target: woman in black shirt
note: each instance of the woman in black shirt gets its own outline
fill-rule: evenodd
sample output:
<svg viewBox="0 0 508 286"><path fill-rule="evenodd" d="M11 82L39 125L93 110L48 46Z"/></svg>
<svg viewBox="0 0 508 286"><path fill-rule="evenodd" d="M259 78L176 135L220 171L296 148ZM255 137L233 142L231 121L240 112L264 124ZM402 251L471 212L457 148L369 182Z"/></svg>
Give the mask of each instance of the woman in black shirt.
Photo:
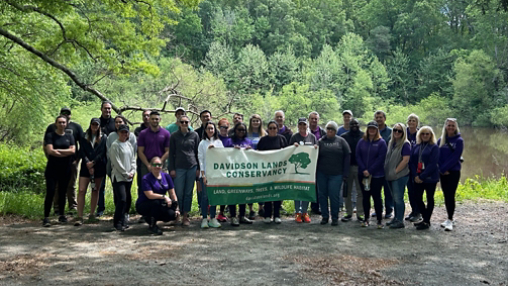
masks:
<svg viewBox="0 0 508 286"><path fill-rule="evenodd" d="M278 135L279 128L277 122L272 120L268 124L268 135L261 138L257 146L259 151L268 150L275 150L284 148L288 146L288 144L285 137L279 134ZM272 209L273 207L274 219L274 223L281 224L280 212L280 208L283 201L275 201L273 202L266 202L264 209L264 223L271 223Z"/></svg>
<svg viewBox="0 0 508 286"><path fill-rule="evenodd" d="M72 159L72 156L75 152L75 142L73 136L64 132L67 125L67 118L62 115L57 117L55 122L57 129L53 132L47 133L45 137L45 148L48 159L45 174L47 190L44 205L44 213L43 226L48 227L52 225L49 220L49 216L53 199L55 194L56 184L58 183L59 222L67 222L67 219L64 215L66 191L70 177L70 167Z"/></svg>

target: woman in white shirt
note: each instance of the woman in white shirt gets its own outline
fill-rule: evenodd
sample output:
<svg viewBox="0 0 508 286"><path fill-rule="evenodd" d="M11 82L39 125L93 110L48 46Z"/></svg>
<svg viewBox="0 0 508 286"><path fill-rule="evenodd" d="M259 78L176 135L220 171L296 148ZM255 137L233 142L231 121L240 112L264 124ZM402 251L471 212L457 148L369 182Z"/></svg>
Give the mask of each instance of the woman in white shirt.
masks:
<svg viewBox="0 0 508 286"><path fill-rule="evenodd" d="M111 175L111 179L113 183L113 187L115 206L115 212L113 222L116 229L120 231L124 231L126 227L125 220L125 213L131 207L126 203L132 201L131 192L132 181L136 170L136 160L135 155L136 153L132 145L128 142L129 136L129 127L126 125L120 125L118 129L119 136L117 140L111 145L110 156L112 170Z"/></svg>
<svg viewBox="0 0 508 286"><path fill-rule="evenodd" d="M201 196L201 209L203 220L202 218L201 228L206 228L210 227L217 228L222 226L215 217L216 213L216 206L210 206L209 210L210 212L210 222L207 217L209 203L206 188L207 183L206 174L206 163L205 159L207 150L211 148L224 148L222 141L218 138L218 131L214 122L210 121L205 124L204 129L203 138L198 147L198 156L200 167L200 176L203 180L205 187L200 189L203 193Z"/></svg>

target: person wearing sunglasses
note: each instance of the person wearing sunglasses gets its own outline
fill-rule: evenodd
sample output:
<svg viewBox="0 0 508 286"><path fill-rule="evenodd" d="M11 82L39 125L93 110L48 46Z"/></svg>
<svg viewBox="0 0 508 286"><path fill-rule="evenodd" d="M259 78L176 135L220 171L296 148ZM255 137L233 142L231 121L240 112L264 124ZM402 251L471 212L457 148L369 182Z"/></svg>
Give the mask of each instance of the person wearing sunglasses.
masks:
<svg viewBox="0 0 508 286"><path fill-rule="evenodd" d="M82 161L79 177L78 210L78 216L75 221L75 226L81 226L83 223L83 211L85 203L85 198L89 183L92 183L90 212L89 219L90 222L96 222L95 209L97 205L99 192L98 188L102 185L102 181L106 175L106 150L107 136L103 134L100 125L100 120L97 118L92 118L89 126L81 142L80 154Z"/></svg>
<svg viewBox="0 0 508 286"><path fill-rule="evenodd" d="M268 135L260 139L258 146L258 151L272 150L276 150L284 148L288 146L285 136L279 134L279 123L273 120L267 124ZM278 224L282 223L280 216L280 212L282 201L275 201L271 202L265 202L264 209L264 222L268 224L271 223L272 211L273 209L273 221Z"/></svg>
<svg viewBox="0 0 508 286"><path fill-rule="evenodd" d="M206 176L206 153L208 149L215 148L224 148L222 141L218 137L218 131L216 126L214 122L209 121L205 124L204 129L203 139L200 143L198 147L198 156L200 167L200 178L202 183L201 192L201 209L202 219L201 228L206 228L210 227L215 228L221 227L221 225L215 217L216 215L216 206L210 206L208 210L209 203L208 198L206 190L207 181ZM208 218L207 213L209 209L210 215L210 221Z"/></svg>
<svg viewBox="0 0 508 286"><path fill-rule="evenodd" d="M65 132L67 125L67 116L61 115L55 119L56 130L45 135L44 143L45 149L48 159L45 172L46 184L46 194L44 202L44 212L43 227L50 227L49 215L56 189L58 183L59 222L66 223L67 219L64 214L65 202L65 196L70 178L70 168L75 150L75 144L73 136Z"/></svg>
<svg viewBox="0 0 508 286"><path fill-rule="evenodd" d="M179 127L179 120L180 116L185 115L186 115L186 112L184 108L183 107L179 107L175 109L174 117L175 115L176 120L175 122L170 124L165 127L166 130L170 132L170 134L174 133L174 132L178 131ZM193 126L189 126L189 130L192 131L194 131L195 130L191 127Z"/></svg>
<svg viewBox="0 0 508 286"><path fill-rule="evenodd" d="M461 162L462 153L464 149L464 142L461 136L457 121L455 118L449 118L445 121L440 140L439 138L437 144L439 147L439 167L441 186L444 196L446 209L448 217L441 225L446 231L452 231L455 224L453 217L455 209L455 196L459 181L460 180Z"/></svg>
<svg viewBox="0 0 508 286"><path fill-rule="evenodd" d="M395 217L387 224L392 229L404 228L404 218L405 206L404 199L405 189L409 176L409 169L408 164L411 152L411 147L409 142L407 139L406 127L403 123L398 123L393 126L391 138L388 144L388 149L384 166L386 178L386 184L394 200L394 207Z"/></svg>
<svg viewBox="0 0 508 286"><path fill-rule="evenodd" d="M377 214L381 214L383 206L382 205L381 190L385 182L385 177L384 166L387 150L387 146L379 131L378 124L376 121L370 121L367 126L367 130L364 135L364 136L359 142L356 148L356 158L358 165L358 178L363 196L363 206L365 215L365 219L362 223L362 227L366 227L370 225L369 221L371 205L371 197L373 198L375 211ZM382 215L377 215L377 227L380 229L384 227L382 220Z"/></svg>
<svg viewBox="0 0 508 286"><path fill-rule="evenodd" d="M247 128L246 124L242 122L237 122L233 128L233 135L231 139L231 146L224 146L227 147L233 147L236 149L252 149L252 143L247 137ZM228 206L230 214L231 220L231 226L239 226L240 223L245 224L251 224L254 222L246 217L246 204L239 204L239 217L236 216L236 205L230 205Z"/></svg>
<svg viewBox="0 0 508 286"><path fill-rule="evenodd" d="M324 225L328 223L331 215L332 222L331 226L338 226L339 208L341 204L341 192L343 181L347 180L349 173L351 151L348 144L345 139L337 135L338 127L337 123L333 121L329 121L325 127L327 135L319 140L319 149L317 165L317 173L316 177L319 197L318 199L320 206L322 219L320 224Z"/></svg>
<svg viewBox="0 0 508 286"><path fill-rule="evenodd" d="M248 139L251 140L253 149L257 149L257 146L261 138L267 135L266 131L263 128L263 122L259 114L253 114L249 120L249 125L247 133ZM249 219L254 220L255 218L255 212L253 208L253 203L248 204L249 208ZM258 209L259 213L264 214L264 203L258 203Z"/></svg>
<svg viewBox="0 0 508 286"><path fill-rule="evenodd" d="M132 201L131 194L131 189L133 178L136 172L136 161L135 150L128 140L130 135L129 127L123 124L118 127L119 138L115 141L114 141L109 152L110 156L112 170L111 174L111 178L113 186L115 209L113 220L113 224L116 230L123 231L129 226L126 223L125 216L130 207L127 203Z"/></svg>
<svg viewBox="0 0 508 286"><path fill-rule="evenodd" d="M151 159L151 171L142 178L142 188L138 190L138 198L136 202L136 209L138 213L145 217L149 225L149 231L154 234L159 235L163 234L162 230L157 225L157 221L169 222L177 219L180 214L178 200L175 192L173 180L169 174L162 171L163 164L161 158L156 156ZM166 196L167 193L170 197Z"/></svg>
<svg viewBox="0 0 508 286"><path fill-rule="evenodd" d="M197 133L189 130L190 120L188 116L184 115L180 117L180 123L179 130L172 134L170 141L170 145L169 166L170 174L174 179L175 190L183 212L182 226L190 226L189 212L192 206L192 200L195 178L200 176L198 153L198 148L200 141ZM202 208L207 209L203 205Z"/></svg>
<svg viewBox="0 0 508 286"><path fill-rule="evenodd" d="M417 133L417 144L411 152L410 161L409 165L411 170L411 175L414 182L414 189L418 203L418 207L422 215L423 221L414 224L418 230L422 230L429 229L430 225L430 221L434 207L434 195L437 184L439 180L439 169L438 165L439 159L439 150L434 133L431 127L427 126L423 126ZM423 200L423 194L426 193L427 204L426 206Z"/></svg>
<svg viewBox="0 0 508 286"><path fill-rule="evenodd" d="M71 170L71 174L69 182L66 193L68 203L68 207L71 212L77 209L76 190L76 183L78 175L78 169L80 161L79 151L80 149L80 141L84 134L83 130L80 124L72 121L71 109L68 107L62 107L59 113L67 118L67 125L65 131L68 135L69 134L74 137L75 144L75 153L72 157ZM55 196L53 202L54 212L58 214L58 192L55 192ZM47 128L45 132L45 136L49 133L56 131L56 124L52 123Z"/></svg>

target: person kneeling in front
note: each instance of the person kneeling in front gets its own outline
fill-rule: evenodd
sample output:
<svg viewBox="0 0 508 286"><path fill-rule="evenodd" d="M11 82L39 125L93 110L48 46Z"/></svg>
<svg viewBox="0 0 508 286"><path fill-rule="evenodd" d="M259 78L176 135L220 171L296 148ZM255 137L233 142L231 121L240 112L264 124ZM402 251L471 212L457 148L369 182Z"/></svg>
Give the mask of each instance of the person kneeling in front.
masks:
<svg viewBox="0 0 508 286"><path fill-rule="evenodd" d="M138 198L136 204L136 208L137 212L147 218L147 221L149 225L149 231L155 234L161 235L162 231L157 225L158 221L168 222L176 219L180 215L177 197L174 188L173 182L169 174L162 172L162 160L158 157L153 157L150 163L151 171L142 178L142 189L138 191ZM169 197L165 196L168 192Z"/></svg>

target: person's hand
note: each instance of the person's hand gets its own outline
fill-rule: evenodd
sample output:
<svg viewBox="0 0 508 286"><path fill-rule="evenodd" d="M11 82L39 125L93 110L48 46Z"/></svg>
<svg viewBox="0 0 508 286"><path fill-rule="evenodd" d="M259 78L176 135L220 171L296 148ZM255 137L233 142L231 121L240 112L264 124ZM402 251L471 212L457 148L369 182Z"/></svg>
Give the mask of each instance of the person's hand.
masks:
<svg viewBox="0 0 508 286"><path fill-rule="evenodd" d="M248 150L253 148L251 146L247 146L245 149Z"/></svg>
<svg viewBox="0 0 508 286"><path fill-rule="evenodd" d="M172 205L172 201L169 197L165 197L165 200L168 207L170 207Z"/></svg>
<svg viewBox="0 0 508 286"><path fill-rule="evenodd" d="M366 177L370 176L370 172L369 174L368 170L367 170L363 171L364 178L365 177Z"/></svg>
<svg viewBox="0 0 508 286"><path fill-rule="evenodd" d="M449 171L445 171L447 172L443 173L443 175L449 175L450 174Z"/></svg>
<svg viewBox="0 0 508 286"><path fill-rule="evenodd" d="M57 150L53 150L53 155L57 157L62 157L62 154Z"/></svg>
<svg viewBox="0 0 508 286"><path fill-rule="evenodd" d="M242 148L238 145L235 145L234 148L236 149L240 149Z"/></svg>
<svg viewBox="0 0 508 286"><path fill-rule="evenodd" d="M87 168L90 169L93 167L94 163L91 161L90 161L86 163Z"/></svg>
<svg viewBox="0 0 508 286"><path fill-rule="evenodd" d="M214 145L212 144L211 143L208 147L208 149L210 149L214 148Z"/></svg>
<svg viewBox="0 0 508 286"><path fill-rule="evenodd" d="M315 143L314 148L317 149L318 147L317 143L316 145Z"/></svg>
<svg viewBox="0 0 508 286"><path fill-rule="evenodd" d="M175 170L171 170L170 172L170 176L173 178L177 177L176 176L176 171Z"/></svg>
<svg viewBox="0 0 508 286"><path fill-rule="evenodd" d="M92 175L94 174L94 168L90 168L89 170L88 168L90 175Z"/></svg>
<svg viewBox="0 0 508 286"><path fill-rule="evenodd" d="M134 173L129 173L128 178L131 179L134 177Z"/></svg>
<svg viewBox="0 0 508 286"><path fill-rule="evenodd" d="M77 165L79 163L79 159L78 159L74 161L73 160L72 164Z"/></svg>
<svg viewBox="0 0 508 286"><path fill-rule="evenodd" d="M201 177L203 178L203 182L206 186L207 184L207 180L205 176Z"/></svg>
<svg viewBox="0 0 508 286"><path fill-rule="evenodd" d="M199 179L200 175L200 170L196 170L196 179Z"/></svg>
<svg viewBox="0 0 508 286"><path fill-rule="evenodd" d="M175 218L179 219L177 218L180 216L180 212L181 211L177 210L175 212Z"/></svg>
<svg viewBox="0 0 508 286"><path fill-rule="evenodd" d="M298 147L299 145L296 141L294 144L295 147Z"/></svg>
<svg viewBox="0 0 508 286"><path fill-rule="evenodd" d="M421 184L419 183L423 183L423 182L418 176L416 177L415 178L415 182Z"/></svg>

